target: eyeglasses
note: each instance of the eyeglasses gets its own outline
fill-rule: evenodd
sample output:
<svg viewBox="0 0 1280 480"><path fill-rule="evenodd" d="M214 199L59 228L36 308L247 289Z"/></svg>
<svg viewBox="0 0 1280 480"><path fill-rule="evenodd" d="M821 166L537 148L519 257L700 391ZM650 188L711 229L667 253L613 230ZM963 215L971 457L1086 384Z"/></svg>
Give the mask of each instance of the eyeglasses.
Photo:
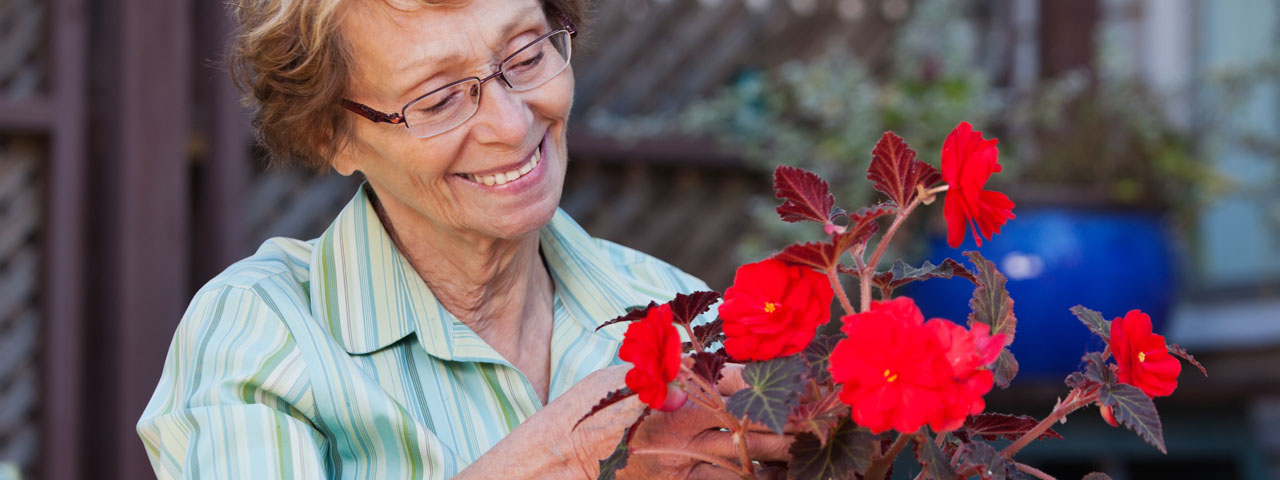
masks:
<svg viewBox="0 0 1280 480"><path fill-rule="evenodd" d="M426 138L444 133L464 123L478 111L483 83L498 77L513 91L527 91L540 86L558 75L569 66L571 54L571 38L577 35L576 27L566 17L560 15L565 27L542 35L506 58L500 63L497 71L483 78L471 77L461 79L431 91L407 103L399 113L384 113L362 104L346 99L341 100L342 106L376 123L404 124L415 137Z"/></svg>

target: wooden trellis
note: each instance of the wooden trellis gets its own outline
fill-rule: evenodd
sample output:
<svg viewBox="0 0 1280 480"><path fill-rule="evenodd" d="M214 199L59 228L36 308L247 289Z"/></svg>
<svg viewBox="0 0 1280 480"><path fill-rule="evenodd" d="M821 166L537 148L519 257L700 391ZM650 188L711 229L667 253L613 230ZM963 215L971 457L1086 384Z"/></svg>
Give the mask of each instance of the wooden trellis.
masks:
<svg viewBox="0 0 1280 480"><path fill-rule="evenodd" d="M42 252L39 235L42 220L44 187L39 171L44 158L43 150L37 141L20 137L0 137L0 462L11 462L24 472L33 472L37 460L40 433L38 411L40 391L39 378L40 331L41 311L37 296Z"/></svg>

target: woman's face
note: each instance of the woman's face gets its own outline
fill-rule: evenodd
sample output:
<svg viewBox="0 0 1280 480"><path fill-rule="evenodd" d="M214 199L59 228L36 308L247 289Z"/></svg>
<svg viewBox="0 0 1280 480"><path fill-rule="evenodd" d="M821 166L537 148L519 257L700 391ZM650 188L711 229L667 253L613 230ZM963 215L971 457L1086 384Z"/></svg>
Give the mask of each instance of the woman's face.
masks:
<svg viewBox="0 0 1280 480"><path fill-rule="evenodd" d="M483 84L477 113L456 128L429 138L416 138L402 125L371 122L353 113L354 140L334 158L335 169L344 174L362 171L399 230L420 231L424 228L469 239L515 239L536 231L548 223L558 205L566 168L566 123L572 102L574 81L571 67L540 86L526 91L512 91L498 78ZM475 0L458 7L416 7L411 1L353 0L340 28L351 49L352 73L348 98L384 112L399 112L406 103L438 87L466 77L486 77L497 70L498 63L521 47L560 25L548 22L539 0ZM516 178L498 182L496 176L524 172ZM405 230L403 222L415 224Z"/></svg>

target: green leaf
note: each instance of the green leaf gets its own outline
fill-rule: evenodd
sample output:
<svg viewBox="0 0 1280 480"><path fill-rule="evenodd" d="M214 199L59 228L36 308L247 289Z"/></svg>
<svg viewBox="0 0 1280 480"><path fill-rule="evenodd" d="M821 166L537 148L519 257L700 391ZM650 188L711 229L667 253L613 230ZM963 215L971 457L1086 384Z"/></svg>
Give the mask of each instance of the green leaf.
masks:
<svg viewBox="0 0 1280 480"><path fill-rule="evenodd" d="M808 479L855 479L855 473L865 473L871 462L871 458L878 444L877 437L865 429L857 426L846 417L832 431L829 438L824 445L820 438L808 433L800 433L789 449L792 459L789 465L788 478L793 480Z"/></svg>
<svg viewBox="0 0 1280 480"><path fill-rule="evenodd" d="M958 474L950 463L949 459L931 439L930 435L924 434L916 437L914 450L917 460L924 469L922 479L927 480L956 480ZM926 427L923 432L929 432Z"/></svg>
<svg viewBox="0 0 1280 480"><path fill-rule="evenodd" d="M748 387L732 395L728 401L727 408L730 413L741 419L749 418L767 427L776 433L781 434L792 409L798 402L800 392L803 387L807 368L803 360L797 354L764 362L749 363L743 369L742 376Z"/></svg>
<svg viewBox="0 0 1280 480"><path fill-rule="evenodd" d="M1087 308L1080 305L1070 308L1070 310L1090 331L1102 338L1105 342L1109 342L1111 322L1103 318L1099 312Z"/></svg>
<svg viewBox="0 0 1280 480"><path fill-rule="evenodd" d="M1125 383L1116 384L1103 386L1100 392L1099 402L1111 408L1116 421L1132 430L1145 440L1163 453L1167 453L1163 437L1161 421L1152 400L1143 391L1136 387Z"/></svg>
<svg viewBox="0 0 1280 480"><path fill-rule="evenodd" d="M935 265L928 261L924 262L919 268L913 267L901 260L896 261L890 270L878 273L873 277L873 281L881 291L883 298L889 298L894 290L911 282L935 278L948 279L955 277L965 278L976 282L974 275L958 262L953 259L946 259L939 265Z"/></svg>
<svg viewBox="0 0 1280 480"><path fill-rule="evenodd" d="M1013 311L1013 301L1006 288L1007 278L998 271L994 263L986 259L977 250L964 253L975 266L975 274L976 284L970 304L972 311L969 317L969 324L982 323L989 326L992 334L1005 334L1005 346L1013 342L1016 331L1017 320ZM1018 368L1016 360L1008 349L1004 347L993 368L996 385L1006 389L1017 374Z"/></svg>
<svg viewBox="0 0 1280 480"><path fill-rule="evenodd" d="M829 371L830 356L836 344L847 336L842 333L832 335L818 335L802 353L805 360L809 367L809 376L821 383L827 383L831 381L831 375Z"/></svg>
<svg viewBox="0 0 1280 480"><path fill-rule="evenodd" d="M651 413L652 409L646 408L641 414L629 427L624 430L621 440L613 452L605 459L599 461L600 470L596 480L614 480L616 476L617 471L625 468L628 462L629 454L629 445L639 427L641 422Z"/></svg>

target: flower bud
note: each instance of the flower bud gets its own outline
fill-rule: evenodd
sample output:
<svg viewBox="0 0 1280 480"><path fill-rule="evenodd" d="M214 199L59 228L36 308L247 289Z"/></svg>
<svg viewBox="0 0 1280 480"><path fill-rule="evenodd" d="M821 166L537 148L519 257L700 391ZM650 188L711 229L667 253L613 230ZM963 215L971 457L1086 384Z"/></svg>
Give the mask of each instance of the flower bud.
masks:
<svg viewBox="0 0 1280 480"><path fill-rule="evenodd" d="M657 410L664 412L670 412L681 408L686 402L688 397L686 392L676 383L672 382L668 387L666 398L662 406Z"/></svg>
<svg viewBox="0 0 1280 480"><path fill-rule="evenodd" d="M1099 405L1101 415L1104 421L1108 424L1113 427L1117 427L1119 426L1114 417L1112 408L1108 406L1104 405Z"/></svg>

